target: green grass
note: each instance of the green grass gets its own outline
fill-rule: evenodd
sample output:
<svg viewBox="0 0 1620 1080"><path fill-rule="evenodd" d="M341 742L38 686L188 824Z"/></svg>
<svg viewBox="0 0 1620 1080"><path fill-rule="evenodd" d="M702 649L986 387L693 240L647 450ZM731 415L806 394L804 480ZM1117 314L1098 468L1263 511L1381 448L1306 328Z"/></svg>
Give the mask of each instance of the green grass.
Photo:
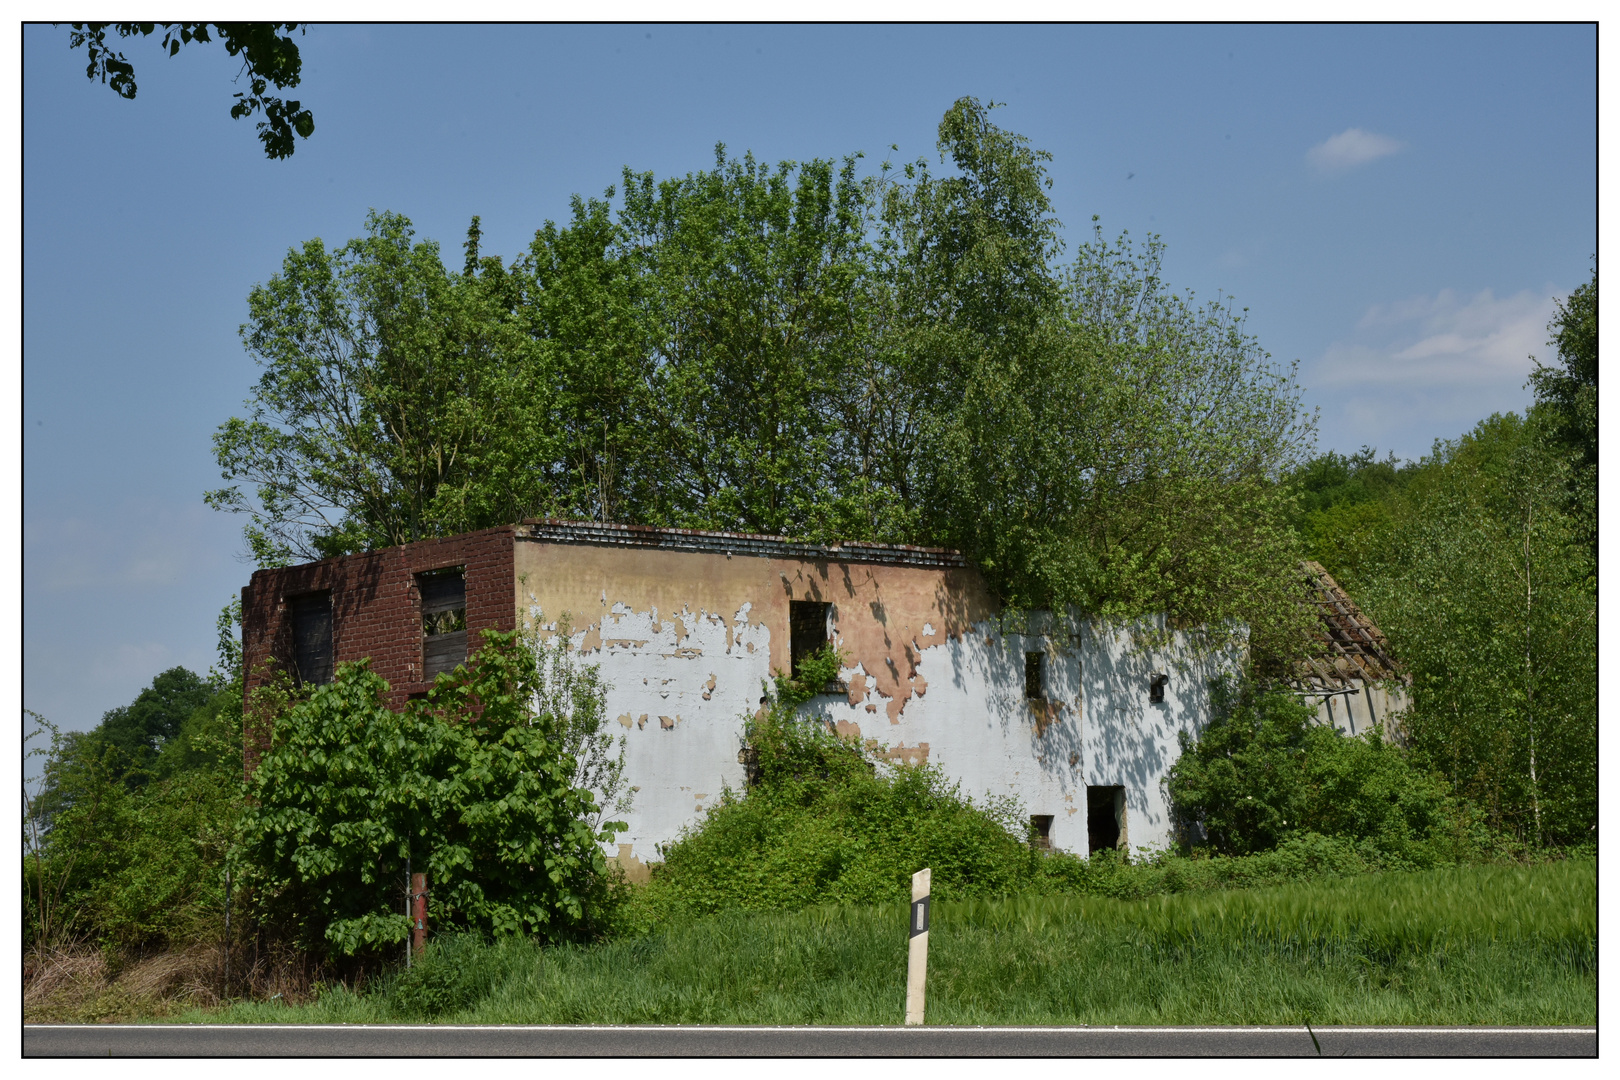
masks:
<svg viewBox="0 0 1620 1080"><path fill-rule="evenodd" d="M931 937L927 1021L940 1024L1590 1024L1596 1021L1596 867L1585 860L1533 866L1479 866L1352 878L1219 893L1187 893L1136 900L1059 896L938 903ZM252 1003L183 1015L182 1020L216 1022L381 1022L411 1019L477 1023L585 1023L896 1024L903 1018L906 942L904 905L814 908L788 915L730 912L634 939L542 950L523 940L487 944L471 938L442 938L416 970L356 992L337 986L302 1008Z"/></svg>

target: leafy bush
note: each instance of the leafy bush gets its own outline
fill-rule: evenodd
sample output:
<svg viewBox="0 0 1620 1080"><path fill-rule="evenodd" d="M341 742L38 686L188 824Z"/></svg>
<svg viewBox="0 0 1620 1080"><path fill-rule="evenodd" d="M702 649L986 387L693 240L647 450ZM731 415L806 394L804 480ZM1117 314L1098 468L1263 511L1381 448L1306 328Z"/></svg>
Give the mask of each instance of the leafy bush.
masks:
<svg viewBox="0 0 1620 1080"><path fill-rule="evenodd" d="M656 900L699 915L729 909L791 909L819 903L867 903L908 898L910 874L930 866L935 897L994 896L1014 891L1029 880L1033 854L1012 830L1018 827L1013 804L976 804L932 766L875 765L856 744L836 736L822 720L800 714L800 708L837 672L840 660L831 647L804 664L799 679L777 677L770 707L748 724L748 741L757 761L756 781L743 795L727 791L700 824L667 849L650 888Z"/></svg>
<svg viewBox="0 0 1620 1080"><path fill-rule="evenodd" d="M347 956L405 940L411 925L404 906L406 864L430 877L429 917L435 927L533 935L550 942L589 934L596 904L606 900L606 866L600 847L621 825L609 823L596 832L588 823L598 809L589 791L575 785L576 761L562 746L554 714L533 710L538 688L535 656L516 635L485 632L482 650L456 671L442 675L427 696L396 713L383 704L389 685L363 662L339 664L333 680L275 720L273 745L255 772L243 835L245 860L257 868L265 909L311 949Z"/></svg>
<svg viewBox="0 0 1620 1080"><path fill-rule="evenodd" d="M1433 865L1468 826L1467 808L1453 801L1443 780L1415 766L1400 747L1383 742L1377 730L1353 738L1316 722L1313 710L1287 691L1224 683L1215 686L1212 721L1195 742L1183 732L1181 756L1168 774L1167 785L1180 826L1191 835L1201 829L1210 847L1222 854L1249 854L1272 849L1291 837L1314 834L1370 844L1374 851L1418 865Z"/></svg>
<svg viewBox="0 0 1620 1080"><path fill-rule="evenodd" d="M434 937L411 968L398 972L380 988L396 1016L407 1019L434 1019L472 1007L488 995L493 987L508 974L512 952L532 962L536 951L526 939L510 937L491 943L478 933L450 933Z"/></svg>
<svg viewBox="0 0 1620 1080"><path fill-rule="evenodd" d="M61 948L88 941L106 948L150 949L186 942L217 928L223 914L223 868L241 807L240 727L233 729L229 718L241 716L241 694L225 675L205 681L181 667L158 675L130 706L112 710L89 732L63 732L40 716L30 740L49 733L52 742L27 752L46 759L27 806L27 833L23 867L24 940L30 947Z"/></svg>

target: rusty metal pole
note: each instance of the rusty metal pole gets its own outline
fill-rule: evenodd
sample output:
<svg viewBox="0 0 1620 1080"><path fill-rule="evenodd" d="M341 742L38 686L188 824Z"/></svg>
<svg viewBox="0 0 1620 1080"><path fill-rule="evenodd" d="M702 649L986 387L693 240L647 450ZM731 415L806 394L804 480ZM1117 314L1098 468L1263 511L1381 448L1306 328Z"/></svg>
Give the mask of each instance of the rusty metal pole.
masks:
<svg viewBox="0 0 1620 1080"><path fill-rule="evenodd" d="M412 874L411 882L412 918L413 922L412 933L412 950L419 958L425 946L427 912L426 891L426 875L421 873Z"/></svg>

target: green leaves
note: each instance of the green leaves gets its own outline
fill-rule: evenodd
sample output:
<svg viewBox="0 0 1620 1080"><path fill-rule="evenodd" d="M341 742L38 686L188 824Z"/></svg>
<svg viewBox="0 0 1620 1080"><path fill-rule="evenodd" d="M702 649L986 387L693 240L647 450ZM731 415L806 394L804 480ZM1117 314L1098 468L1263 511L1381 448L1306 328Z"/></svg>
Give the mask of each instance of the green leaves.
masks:
<svg viewBox="0 0 1620 1080"><path fill-rule="evenodd" d="M266 93L271 82L280 89L300 84L301 58L290 32L303 32L298 23L215 23L213 29L231 57L242 56L250 90L236 93L230 115L236 120L262 110L265 118L258 126L258 135L268 158L281 159L291 156L296 147L294 134L307 139L314 131L313 115L297 101L286 101ZM122 38L151 36L161 27L164 32L161 46L172 59L184 44L213 41L207 23L74 23L69 42L71 48L85 47L88 56L87 77L100 80L121 97L133 101L137 91L132 64L105 42L109 29Z"/></svg>
<svg viewBox="0 0 1620 1080"><path fill-rule="evenodd" d="M214 448L227 486L206 496L212 506L248 515L247 542L261 563L314 558L546 516L785 535L953 546L967 553L1012 606L1078 606L1114 618L1166 612L1180 624L1249 625L1256 647L1299 639L1289 494L1280 484L1312 438L1291 371L1272 364L1229 301L1198 304L1163 285L1160 243L1105 242L1099 229L1066 266L1043 153L991 121L993 107L963 97L939 125L940 174L923 161L861 177L858 156L769 164L716 147L715 167L665 179L627 169L603 199L574 199L566 225L547 222L513 266L482 254L478 219L469 228L459 277L395 213L371 214L366 235L330 253L318 240L289 253L279 274L253 293L243 339L263 369L247 415L220 426Z"/></svg>
<svg viewBox="0 0 1620 1080"><path fill-rule="evenodd" d="M411 925L404 914L404 865L429 874L433 925L536 935L548 941L575 938L590 928L593 906L604 897L606 866L598 844L609 839L618 823L592 828L598 809L589 791L573 783L577 763L558 736L557 716L530 707L540 690L535 657L514 635L485 632L483 648L463 667L441 677L427 697L396 713L384 705L388 685L363 663L340 665L333 679L276 721L274 743L253 777L254 806L243 829L246 857L261 871L267 906L310 945L346 955L403 941Z"/></svg>
<svg viewBox="0 0 1620 1080"><path fill-rule="evenodd" d="M1215 717L1195 741L1182 734L1182 753L1168 774L1167 787L1183 829L1201 829L1214 850L1226 855L1248 855L1271 850L1291 838L1310 835L1340 838L1366 846L1391 865L1428 866L1454 855L1454 826L1466 812L1451 801L1445 784L1413 762L1398 746L1383 743L1375 731L1366 737L1349 737L1316 722L1312 708L1285 690L1262 691L1252 685L1215 687Z"/></svg>
<svg viewBox="0 0 1620 1080"><path fill-rule="evenodd" d="M552 394L522 333L503 317L503 273L453 278L443 269L436 244L416 242L408 219L374 212L368 219L368 235L330 253L318 239L288 253L281 273L249 295L250 322L241 329L244 342L263 367L247 419L233 418L218 429L213 442L223 477L234 484L206 496L211 506L248 515L247 539L256 559L265 565L318 558L500 524L555 509L547 470L531 467L553 457L558 440L548 419ZM251 501L239 488L243 481L253 487Z"/></svg>
<svg viewBox="0 0 1620 1080"><path fill-rule="evenodd" d="M1597 822L1597 654L1595 570L1577 517L1566 503L1572 461L1545 437L1546 417L1538 405L1528 418L1495 415L1458 440L1438 444L1387 502L1389 521L1364 559L1365 603L1412 674L1411 706L1404 723L1412 744L1465 795L1487 812L1491 825L1535 843L1579 843L1590 838Z"/></svg>

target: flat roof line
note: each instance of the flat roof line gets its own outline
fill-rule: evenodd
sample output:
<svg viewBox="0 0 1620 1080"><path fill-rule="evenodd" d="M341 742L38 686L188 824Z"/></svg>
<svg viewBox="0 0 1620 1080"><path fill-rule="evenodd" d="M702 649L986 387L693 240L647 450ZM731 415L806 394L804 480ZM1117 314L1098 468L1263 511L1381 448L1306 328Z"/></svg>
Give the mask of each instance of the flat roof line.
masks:
<svg viewBox="0 0 1620 1080"><path fill-rule="evenodd" d="M961 553L951 549L855 542L825 545L795 541L779 536L597 523L572 522L555 519L527 519L518 525L517 537L550 542L702 552L759 557L795 558L822 561L900 565L934 568L959 568L969 565Z"/></svg>

